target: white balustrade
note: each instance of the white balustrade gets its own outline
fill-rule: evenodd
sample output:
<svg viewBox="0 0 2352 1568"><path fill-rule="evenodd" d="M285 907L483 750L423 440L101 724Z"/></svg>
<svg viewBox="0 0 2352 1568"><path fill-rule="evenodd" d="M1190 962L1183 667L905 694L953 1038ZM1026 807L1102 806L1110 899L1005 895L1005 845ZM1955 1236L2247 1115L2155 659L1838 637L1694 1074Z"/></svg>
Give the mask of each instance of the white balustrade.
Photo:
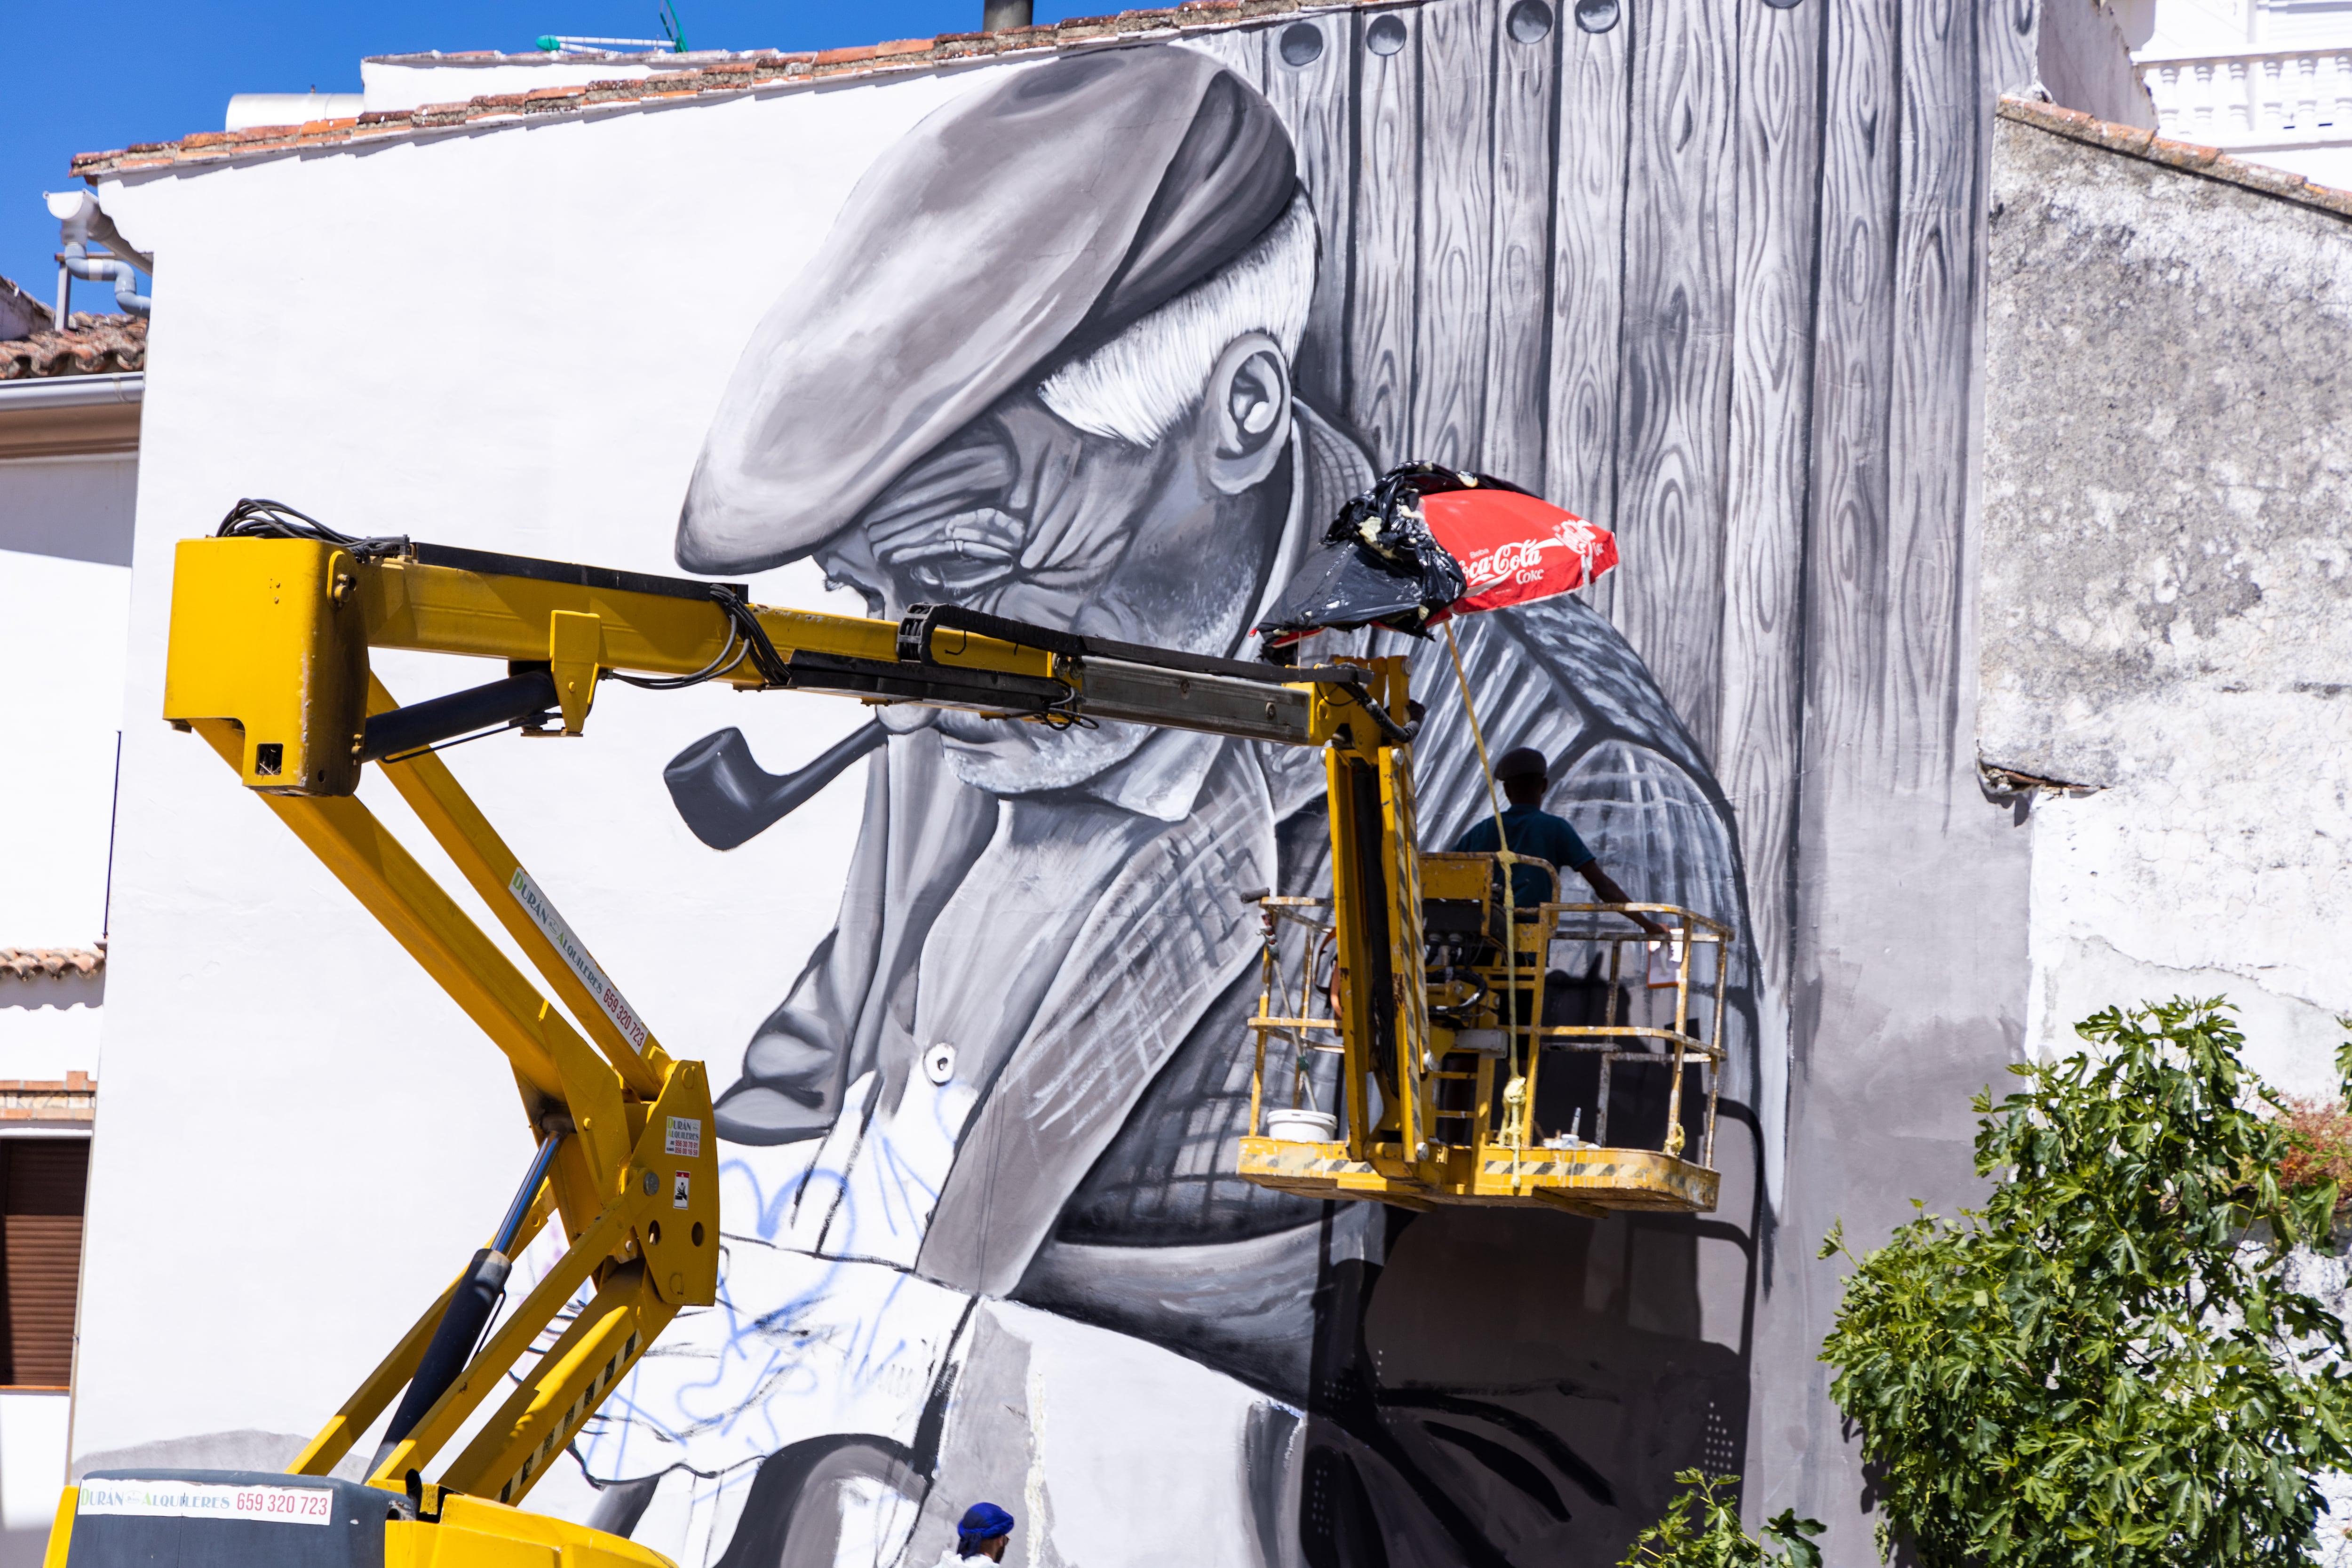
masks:
<svg viewBox="0 0 2352 1568"><path fill-rule="evenodd" d="M2227 149L2300 146L2352 141L2352 47L2141 61L2135 68L2153 97L2164 136Z"/></svg>

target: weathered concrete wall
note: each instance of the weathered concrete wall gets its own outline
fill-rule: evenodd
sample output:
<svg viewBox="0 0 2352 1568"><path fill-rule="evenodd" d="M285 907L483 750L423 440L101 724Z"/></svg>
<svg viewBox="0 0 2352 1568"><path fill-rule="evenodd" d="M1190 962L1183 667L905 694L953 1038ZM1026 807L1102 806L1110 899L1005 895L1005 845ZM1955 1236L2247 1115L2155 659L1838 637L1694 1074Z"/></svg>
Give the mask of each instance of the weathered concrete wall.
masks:
<svg viewBox="0 0 2352 1568"><path fill-rule="evenodd" d="M2044 1050L2067 1047L2073 1023L2099 1005L2174 994L2226 994L2242 1007L2258 1070L2301 1093L2330 1088L2338 1016L2352 1005L2352 223L2322 205L2086 142L2021 121L2006 108L1994 143L1987 365L1979 744L1986 763L2098 791L2020 797L2033 812L2030 1044Z"/></svg>

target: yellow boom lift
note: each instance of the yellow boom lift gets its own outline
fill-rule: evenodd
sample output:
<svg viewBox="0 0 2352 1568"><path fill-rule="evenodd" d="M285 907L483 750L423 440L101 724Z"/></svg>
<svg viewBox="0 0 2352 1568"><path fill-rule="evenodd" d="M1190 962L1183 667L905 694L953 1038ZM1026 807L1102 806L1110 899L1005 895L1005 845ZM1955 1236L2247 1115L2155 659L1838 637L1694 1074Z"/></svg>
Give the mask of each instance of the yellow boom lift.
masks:
<svg viewBox="0 0 2352 1568"><path fill-rule="evenodd" d="M899 623L754 606L740 587L339 533L274 503L244 502L214 536L177 547L163 717L209 745L507 1054L538 1151L490 1238L283 1473L183 1470L98 1471L62 1493L45 1568L594 1568L667 1562L632 1542L516 1507L677 1312L716 1300L720 1219L710 1089L702 1063L672 1056L435 752L440 743L498 729L579 735L604 679L658 689L709 681L954 708L1047 725L1115 720L1324 749L1334 869L1328 897L1257 895L1266 931L1265 998L1252 1025L1257 1071L1239 1171L1253 1182L1316 1197L1554 1206L1709 1209L1726 928L1669 905L1498 904L1498 857L1423 854L1415 836L1405 660L1391 657L1290 668L1141 647L947 606L919 606ZM1534 1089L1541 1057L1564 1048L1599 1059L1604 1119L1609 1070L1635 1063L1671 1074L1666 1126L1654 1149L1535 1136ZM1546 952L1563 936L1640 958L1636 909L1674 929L1672 1016L1637 1025L1612 1002L1601 1024L1542 1024ZM535 985L354 795L369 764L380 768L539 973ZM373 649L417 650L504 661L503 679L404 707L370 670ZM485 1341L513 1260L550 1223L564 1250ZM1308 1107L1317 1052L1339 1058L1338 1105ZM362 1482L330 1474L391 1409ZM1705 1037L1693 1026L1694 980L1713 992ZM535 1359L530 1349L585 1292L585 1301Z"/></svg>

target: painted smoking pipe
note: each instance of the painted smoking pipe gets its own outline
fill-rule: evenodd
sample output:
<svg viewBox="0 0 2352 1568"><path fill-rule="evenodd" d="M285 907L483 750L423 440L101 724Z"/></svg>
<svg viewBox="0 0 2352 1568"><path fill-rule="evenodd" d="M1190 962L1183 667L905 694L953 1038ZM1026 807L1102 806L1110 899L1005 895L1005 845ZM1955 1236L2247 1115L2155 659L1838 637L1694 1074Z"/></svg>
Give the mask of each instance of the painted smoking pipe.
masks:
<svg viewBox="0 0 2352 1568"><path fill-rule="evenodd" d="M681 818L700 841L719 851L739 847L814 797L851 764L882 744L889 733L880 723L869 721L802 768L783 774L770 773L758 763L741 730L732 727L707 735L683 749L664 769L664 779Z"/></svg>

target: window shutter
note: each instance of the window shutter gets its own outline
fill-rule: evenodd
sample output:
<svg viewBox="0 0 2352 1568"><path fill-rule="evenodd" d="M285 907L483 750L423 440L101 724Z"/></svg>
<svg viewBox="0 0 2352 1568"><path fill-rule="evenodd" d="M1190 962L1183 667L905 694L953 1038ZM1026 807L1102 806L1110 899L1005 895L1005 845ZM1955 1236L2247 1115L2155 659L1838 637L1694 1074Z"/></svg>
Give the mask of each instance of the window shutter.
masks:
<svg viewBox="0 0 2352 1568"><path fill-rule="evenodd" d="M1 1381L18 1387L65 1387L69 1384L89 1153L88 1140L11 1139L0 1141L0 1310L5 1310L5 1325L0 1325Z"/></svg>

